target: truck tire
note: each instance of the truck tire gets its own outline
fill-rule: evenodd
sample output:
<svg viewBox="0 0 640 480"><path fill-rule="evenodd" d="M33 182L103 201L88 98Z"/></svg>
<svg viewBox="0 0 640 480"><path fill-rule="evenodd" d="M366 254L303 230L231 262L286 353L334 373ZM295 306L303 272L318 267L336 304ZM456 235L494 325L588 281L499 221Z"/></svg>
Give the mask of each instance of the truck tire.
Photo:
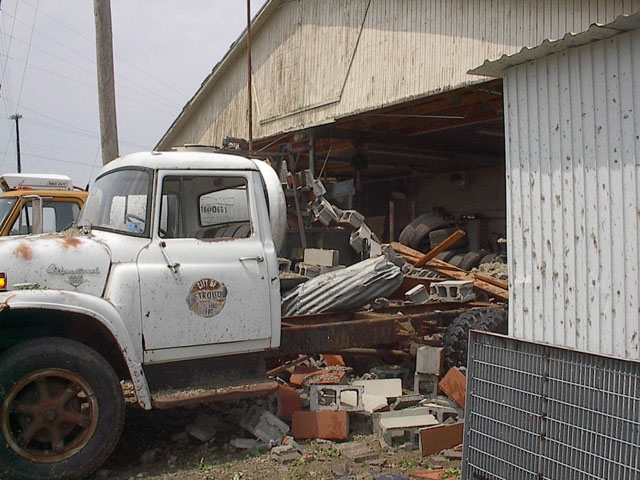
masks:
<svg viewBox="0 0 640 480"><path fill-rule="evenodd" d="M481 259L481 254L476 252L470 251L464 257L462 261L459 266L459 267L467 272L478 266Z"/></svg>
<svg viewBox="0 0 640 480"><path fill-rule="evenodd" d="M483 256L479 263L479 265L481 265L494 262L499 256L498 254L494 253L490 253L484 256Z"/></svg>
<svg viewBox="0 0 640 480"><path fill-rule="evenodd" d="M432 249L436 247L459 229L458 227L447 227L433 230L429 233L429 237L430 247ZM469 237L465 236L449 247L449 249L459 249L468 246L468 238Z"/></svg>
<svg viewBox="0 0 640 480"><path fill-rule="evenodd" d="M466 253L460 253L456 254L447 261L452 265L460 268L461 265L464 260Z"/></svg>
<svg viewBox="0 0 640 480"><path fill-rule="evenodd" d="M505 310L490 309L473 309L463 313L456 318L449 326L445 334L444 340L445 368L447 370L454 366L466 366L467 362L468 338L470 330L478 330L496 333L507 334L507 315Z"/></svg>
<svg viewBox="0 0 640 480"><path fill-rule="evenodd" d="M402 231L399 237L400 243L425 253L429 245L429 233L433 230L448 226L449 223L440 215L434 212L429 212L419 216L407 225Z"/></svg>
<svg viewBox="0 0 640 480"><path fill-rule="evenodd" d="M27 341L11 348L0 357L0 476L5 469L10 479L42 480L54 478L64 480L84 478L99 468L112 452L120 438L124 423L124 399L119 380L111 366L95 351L78 342L60 338L50 337Z"/></svg>

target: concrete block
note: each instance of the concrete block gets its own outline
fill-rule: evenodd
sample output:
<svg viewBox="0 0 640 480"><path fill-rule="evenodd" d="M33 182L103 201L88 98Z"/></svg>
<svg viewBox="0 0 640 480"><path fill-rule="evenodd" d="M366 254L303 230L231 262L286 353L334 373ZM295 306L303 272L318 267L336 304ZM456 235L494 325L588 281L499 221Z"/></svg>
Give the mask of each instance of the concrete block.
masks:
<svg viewBox="0 0 640 480"><path fill-rule="evenodd" d="M416 354L416 372L426 374L430 374L439 376L441 373L442 367L444 360L444 348L440 347L428 346L425 345L418 348Z"/></svg>
<svg viewBox="0 0 640 480"><path fill-rule="evenodd" d="M348 412L340 411L320 411L316 412L306 411L299 411L294 413L292 421L292 432L294 437L298 439L310 439L345 440L349 432Z"/></svg>
<svg viewBox="0 0 640 480"><path fill-rule="evenodd" d="M465 302L475 300L476 295L473 289L474 285L472 281L460 281L453 280L430 284L430 291L431 295L438 298L442 301L449 302Z"/></svg>
<svg viewBox="0 0 640 480"><path fill-rule="evenodd" d="M362 394L363 412L370 414L386 409L388 406L387 398L379 396L367 394ZM357 401L357 396L355 392L347 391L342 394L342 402L348 405L355 406Z"/></svg>
<svg viewBox="0 0 640 480"><path fill-rule="evenodd" d="M415 395L404 395L398 398L391 404L390 409L393 410L399 410L414 406L420 403L424 399L424 395L417 394Z"/></svg>
<svg viewBox="0 0 640 480"><path fill-rule="evenodd" d="M231 446L238 449L243 450L249 450L254 449L259 450L263 450L267 448L267 444L261 441L255 439L239 438L235 438L230 441Z"/></svg>
<svg viewBox="0 0 640 480"><path fill-rule="evenodd" d="M396 398L402 396L402 382L400 378L394 378L390 379L364 380L357 380L352 382L352 385L364 387L364 394L387 398Z"/></svg>
<svg viewBox="0 0 640 480"><path fill-rule="evenodd" d="M284 445L278 446L272 448L270 453L272 458L277 461L281 463L288 463L298 459L301 455L293 446L289 445Z"/></svg>
<svg viewBox="0 0 640 480"><path fill-rule="evenodd" d="M344 265L337 265L332 267L319 265L315 265L302 262L297 264L296 268L296 272L309 278L313 278L325 273L346 268Z"/></svg>
<svg viewBox="0 0 640 480"><path fill-rule="evenodd" d="M405 299L415 304L423 304L430 300L430 295L425 286L421 284L418 284L406 292L405 293Z"/></svg>
<svg viewBox="0 0 640 480"><path fill-rule="evenodd" d="M311 411L319 411L326 410L337 411L360 412L364 410L363 399L364 387L360 386L344 385L311 385L309 394ZM344 394L352 394L347 396L347 402L343 402Z"/></svg>
<svg viewBox="0 0 640 480"><path fill-rule="evenodd" d="M387 412L373 414L373 426L374 432L381 435L386 444L392 446L395 439L399 438L410 441L416 447L419 443L418 432L420 428L438 424L438 420L423 407Z"/></svg>
<svg viewBox="0 0 640 480"><path fill-rule="evenodd" d="M338 223L343 211L330 204L327 200L322 197L317 197L311 204L311 209L313 212L316 219L326 226Z"/></svg>
<svg viewBox="0 0 640 480"><path fill-rule="evenodd" d="M434 403L421 403L421 407L422 406L428 409L431 414L435 416L440 423L443 423L450 420L457 421L462 419L462 414L463 410L449 406L445 406Z"/></svg>
<svg viewBox="0 0 640 480"><path fill-rule="evenodd" d="M430 398L434 398L437 394L438 382L438 375L429 374L425 374L416 372L414 375L414 393L418 394L422 394Z"/></svg>
<svg viewBox="0 0 640 480"><path fill-rule="evenodd" d="M254 404L248 411L244 417L239 421L239 425L267 444L268 446L279 445L282 441L283 437L289 432L289 426L272 413Z"/></svg>
<svg viewBox="0 0 640 480"><path fill-rule="evenodd" d="M339 251L335 250L308 248L304 250L303 262L307 264L314 265L331 267L339 265Z"/></svg>
<svg viewBox="0 0 640 480"><path fill-rule="evenodd" d="M293 413L302 409L302 400L297 390L291 387L283 385L279 385L278 390L278 417L288 420L291 420Z"/></svg>
<svg viewBox="0 0 640 480"><path fill-rule="evenodd" d="M365 219L364 216L355 210L344 210L339 221L339 225L354 229L358 229L363 224Z"/></svg>
<svg viewBox="0 0 640 480"><path fill-rule="evenodd" d="M377 459L379 456L377 452L371 450L368 445L356 444L350 444L339 446L340 456L356 463L361 463L363 462Z"/></svg>
<svg viewBox="0 0 640 480"><path fill-rule="evenodd" d="M452 367L447 373L444 378L440 381L439 386L442 391L450 398L463 408L465 408L466 394L466 378L457 367Z"/></svg>
<svg viewBox="0 0 640 480"><path fill-rule="evenodd" d="M421 453L423 457L438 453L443 450L452 448L463 443L463 435L464 423L460 422L449 425L439 425L420 429L419 433Z"/></svg>

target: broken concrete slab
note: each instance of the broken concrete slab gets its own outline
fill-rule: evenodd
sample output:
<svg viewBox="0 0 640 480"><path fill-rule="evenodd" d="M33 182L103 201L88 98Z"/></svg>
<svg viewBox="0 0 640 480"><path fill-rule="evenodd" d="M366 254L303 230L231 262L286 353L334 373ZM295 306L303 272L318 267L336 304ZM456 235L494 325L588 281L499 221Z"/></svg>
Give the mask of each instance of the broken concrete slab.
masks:
<svg viewBox="0 0 640 480"><path fill-rule="evenodd" d="M245 416L240 420L239 425L243 428L251 433L257 438L261 440L270 446L281 444L283 438L289 431L289 426L277 417L267 410L254 404L249 410Z"/></svg>
<svg viewBox="0 0 640 480"><path fill-rule="evenodd" d="M430 300L430 295L425 286L421 284L419 284L404 293L404 295L406 300L411 302L414 304L424 304Z"/></svg>
<svg viewBox="0 0 640 480"><path fill-rule="evenodd" d="M407 408L412 407L419 404L423 399L424 401L424 396L419 394L415 394L413 395L404 395L396 399L390 406L390 410L399 410Z"/></svg>
<svg viewBox="0 0 640 480"><path fill-rule="evenodd" d="M267 443L255 439L239 438L235 438L230 441L231 446L240 450L250 450L254 449L259 450L263 450L267 449Z"/></svg>
<svg viewBox="0 0 640 480"><path fill-rule="evenodd" d="M362 412L370 414L381 411L388 408L388 402L386 397L384 397L362 393ZM351 406L355 406L357 401L357 395L348 391L343 393L342 400L343 403Z"/></svg>
<svg viewBox="0 0 640 480"><path fill-rule="evenodd" d="M419 430L420 446L422 456L424 457L441 452L443 450L454 447L462 443L463 437L464 423L460 422L450 425L440 425L423 428Z"/></svg>
<svg viewBox="0 0 640 480"><path fill-rule="evenodd" d="M390 379L362 380L357 380L352 382L352 385L364 387L364 394L387 398L387 399L396 398L402 396L402 382L400 378L392 378Z"/></svg>
<svg viewBox="0 0 640 480"><path fill-rule="evenodd" d="M203 442L207 442L216 436L219 421L216 417L203 413L199 413L196 417L193 422L188 425L185 429L186 432L193 437Z"/></svg>
<svg viewBox="0 0 640 480"><path fill-rule="evenodd" d="M443 423L451 419L457 421L463 418L463 410L459 407L457 405L453 406L445 406L435 403L420 402L420 405L428 409L430 413L438 419L439 423Z"/></svg>
<svg viewBox="0 0 640 480"><path fill-rule="evenodd" d="M459 405L464 408L466 399L466 377L458 368L452 367L440 382L439 387L445 394Z"/></svg>
<svg viewBox="0 0 640 480"><path fill-rule="evenodd" d="M444 348L424 345L417 349L416 354L416 373L429 374L440 376L442 370L442 366L444 362Z"/></svg>
<svg viewBox="0 0 640 480"><path fill-rule="evenodd" d="M280 446L276 446L272 448L270 453L272 458L277 461L281 463L288 463L298 459L301 455L293 446L289 445L284 445Z"/></svg>
<svg viewBox="0 0 640 480"><path fill-rule="evenodd" d="M338 448L341 456L356 463L363 463L363 462L377 459L380 455L378 453L373 451L366 445L350 443L351 444L342 445Z"/></svg>
<svg viewBox="0 0 640 480"><path fill-rule="evenodd" d="M310 403L310 411L316 411L327 410L336 411L359 412L364 411L363 398L364 387L352 385L311 385L309 395ZM345 394L347 401L343 401Z"/></svg>
<svg viewBox="0 0 640 480"><path fill-rule="evenodd" d="M299 411L294 413L292 423L292 434L297 439L313 439L318 438L332 440L346 440L349 430L349 424L347 412L320 411L316 412L306 411Z"/></svg>

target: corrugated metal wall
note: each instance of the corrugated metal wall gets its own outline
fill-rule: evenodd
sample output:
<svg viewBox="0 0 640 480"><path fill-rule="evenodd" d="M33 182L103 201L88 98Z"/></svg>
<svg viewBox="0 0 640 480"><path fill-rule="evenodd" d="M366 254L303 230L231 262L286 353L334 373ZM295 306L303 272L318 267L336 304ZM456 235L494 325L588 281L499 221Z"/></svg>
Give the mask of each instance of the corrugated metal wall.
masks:
<svg viewBox="0 0 640 480"><path fill-rule="evenodd" d="M640 0L364 0L277 0L279 5L253 37L253 53L255 114L254 136L258 138L330 122L339 117L482 81L481 77L467 75L467 71L479 65L486 59L514 53L524 46L536 46L546 39L559 39L566 33L586 30L591 23L610 23L617 15L640 10ZM219 144L225 135L247 137L246 57L241 44L233 62L210 81L202 98L189 108L161 144L162 148L189 143Z"/></svg>
<svg viewBox="0 0 640 480"><path fill-rule="evenodd" d="M638 258L640 235L639 213L640 107L640 31L635 30L507 69L505 79L507 158L507 179L510 279L510 334L517 338L547 342L588 351L640 359L640 318Z"/></svg>

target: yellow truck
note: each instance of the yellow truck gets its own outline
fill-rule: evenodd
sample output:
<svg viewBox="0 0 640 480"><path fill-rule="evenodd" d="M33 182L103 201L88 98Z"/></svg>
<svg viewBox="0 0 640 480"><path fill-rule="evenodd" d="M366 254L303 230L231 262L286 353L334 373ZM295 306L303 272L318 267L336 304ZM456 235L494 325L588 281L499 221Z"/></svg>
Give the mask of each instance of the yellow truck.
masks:
<svg viewBox="0 0 640 480"><path fill-rule="evenodd" d="M70 178L63 175L35 174L4 174L0 179L0 236L12 236L42 233L51 233L64 230L69 227L77 217L89 193L74 186Z"/></svg>

